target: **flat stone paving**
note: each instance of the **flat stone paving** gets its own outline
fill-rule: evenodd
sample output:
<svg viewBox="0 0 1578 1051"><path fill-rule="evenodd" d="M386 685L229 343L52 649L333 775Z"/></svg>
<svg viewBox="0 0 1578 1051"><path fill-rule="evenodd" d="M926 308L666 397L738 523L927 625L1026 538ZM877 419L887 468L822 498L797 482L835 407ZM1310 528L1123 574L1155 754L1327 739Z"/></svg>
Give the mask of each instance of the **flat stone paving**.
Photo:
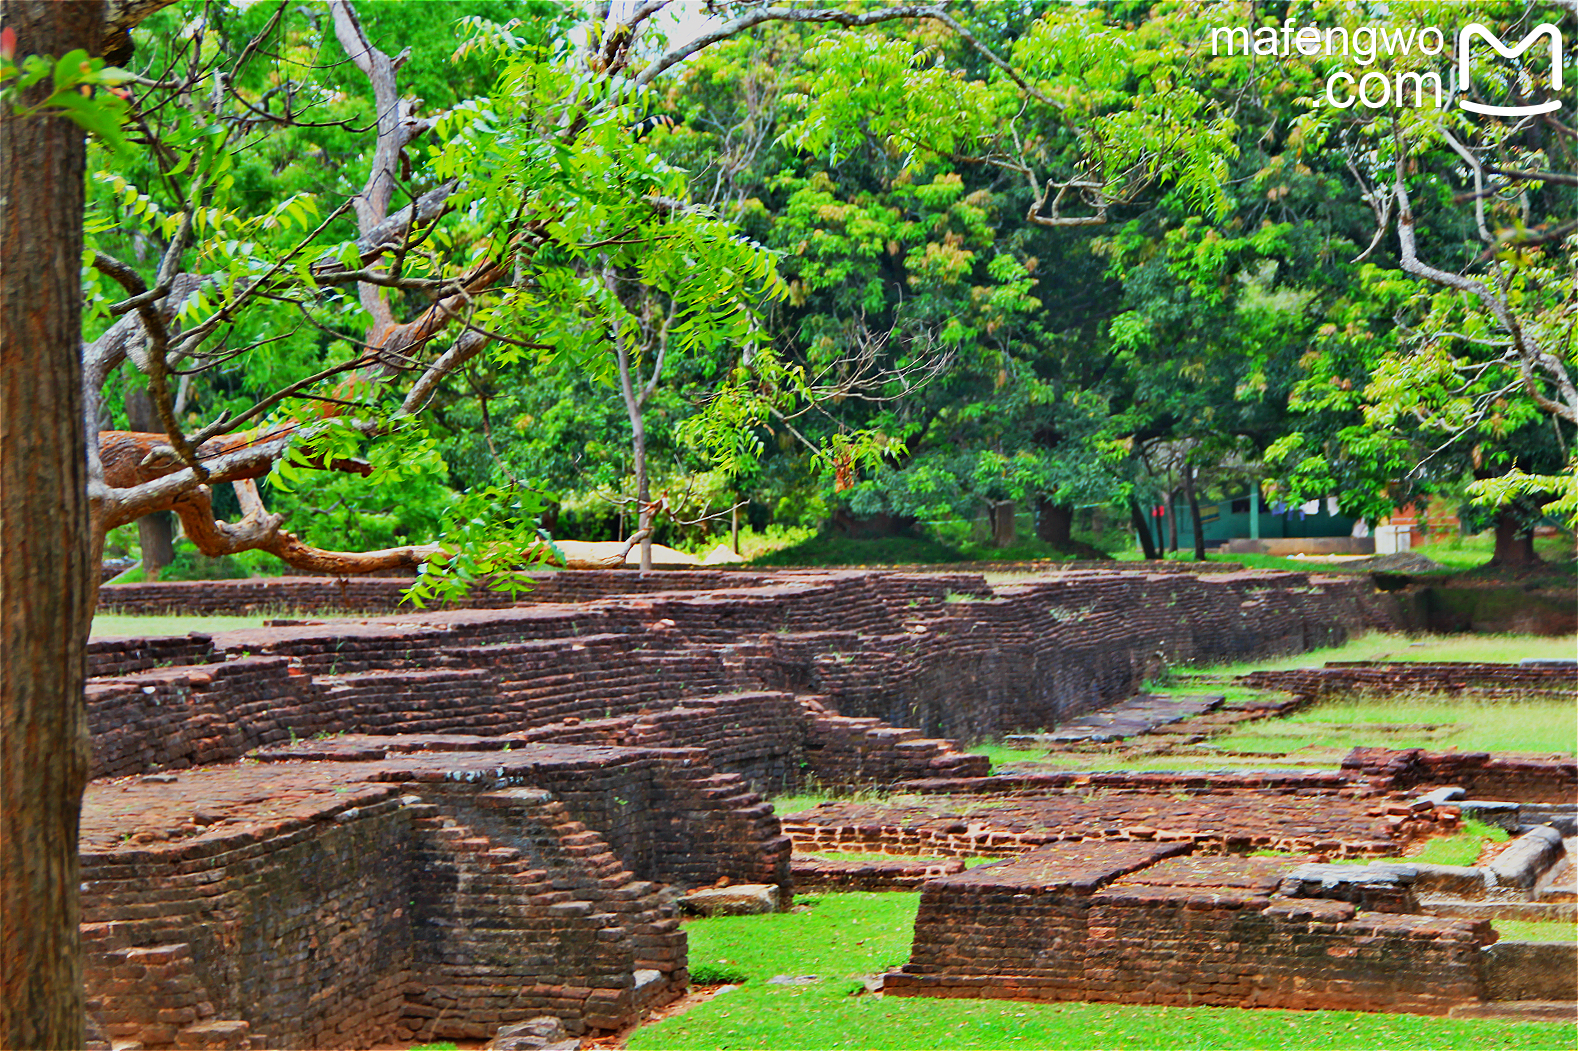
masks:
<svg viewBox="0 0 1578 1051"><path fill-rule="evenodd" d="M838 849L840 843L883 844L893 853L918 853L934 849L944 854L1022 852L1047 843L1071 839L1188 840L1233 850L1267 847L1346 854L1391 853L1414 836L1440 830L1434 810L1416 812L1373 798L1350 798L1329 793L1294 794L1290 792L1220 791L1200 794L1101 790L1092 793L1058 792L1035 798L926 797L891 805L833 801L781 819L799 851Z"/></svg>
<svg viewBox="0 0 1578 1051"><path fill-rule="evenodd" d="M1189 849L1185 843L1104 842L1074 842L1043 848L1005 861L977 867L945 879L950 886L1001 887L1047 893L1068 890L1078 893L1090 893L1115 877L1145 869Z"/></svg>
<svg viewBox="0 0 1578 1051"><path fill-rule="evenodd" d="M652 754L646 749L596 746L522 745L506 752L424 754L341 762L291 760L268 763L238 763L189 768L177 772L90 782L85 791L79 843L83 853L149 848L156 844L226 839L241 833L264 839L299 826L304 822L331 819L338 813L384 800L403 792L401 785L417 781L517 779L545 765L620 763Z"/></svg>
<svg viewBox="0 0 1578 1051"><path fill-rule="evenodd" d="M1279 885L1284 875L1296 866L1288 859L1259 857L1215 856L1185 856L1167 859L1147 868L1122 876L1114 882L1114 886L1145 886L1245 890L1269 896Z"/></svg>
<svg viewBox="0 0 1578 1051"><path fill-rule="evenodd" d="M1226 698L1222 695L1181 696L1141 694L1134 698L1085 715L1048 733L1004 736L1004 744L1010 747L1054 746L1081 743L1110 743L1149 732L1157 728L1215 710Z"/></svg>

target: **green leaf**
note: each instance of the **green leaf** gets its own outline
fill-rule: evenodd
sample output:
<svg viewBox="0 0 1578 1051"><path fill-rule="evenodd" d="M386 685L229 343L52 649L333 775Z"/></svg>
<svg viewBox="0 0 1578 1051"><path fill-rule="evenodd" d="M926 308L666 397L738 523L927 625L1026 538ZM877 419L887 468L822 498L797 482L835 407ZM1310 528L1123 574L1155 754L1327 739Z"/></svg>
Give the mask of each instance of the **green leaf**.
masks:
<svg viewBox="0 0 1578 1051"><path fill-rule="evenodd" d="M80 127L98 135L120 157L128 156L130 152L122 133L118 116L95 101L72 92L68 92L59 96L55 103L65 111L65 115Z"/></svg>
<svg viewBox="0 0 1578 1051"><path fill-rule="evenodd" d="M54 86L57 94L74 87L84 79L83 65L88 64L88 55L84 49L75 49L63 56L54 66ZM54 100L58 105L60 100Z"/></svg>

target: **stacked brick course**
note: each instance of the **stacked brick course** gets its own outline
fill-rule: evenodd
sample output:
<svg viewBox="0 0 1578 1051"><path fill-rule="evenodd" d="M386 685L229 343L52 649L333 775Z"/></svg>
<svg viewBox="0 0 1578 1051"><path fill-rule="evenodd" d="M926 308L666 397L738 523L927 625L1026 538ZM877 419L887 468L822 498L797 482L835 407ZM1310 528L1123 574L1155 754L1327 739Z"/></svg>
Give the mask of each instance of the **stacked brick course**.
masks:
<svg viewBox="0 0 1578 1051"><path fill-rule="evenodd" d="M516 787L555 759L550 749L522 762L477 756L213 767L185 772L168 782L95 783L84 809L83 864L89 995L98 1030L111 1039L136 1039L149 1048L178 1045L192 1024L238 1019L266 1046L364 1046L372 1040L485 1039L501 1025L555 1013L573 1030L624 1025L644 1006L677 994L687 981L684 945L672 904L654 881L638 879L603 839L545 790ZM778 858L778 881L787 885L787 842L768 835L751 812L713 844L713 856L731 855L736 875L760 876L759 858ZM696 810L713 777L694 754L671 759L672 773L652 802L683 816L692 837L705 838L710 824ZM649 850L666 870L699 864L691 858L664 859L661 832ZM662 766L663 752L617 757ZM145 968L152 952L163 969Z"/></svg>
<svg viewBox="0 0 1578 1051"><path fill-rule="evenodd" d="M1283 690L1311 700L1329 696L1373 693L1389 695L1408 692L1457 694L1468 690L1481 697L1516 698L1543 695L1578 699L1578 666L1513 665L1464 662L1329 662L1323 668L1252 672L1237 678L1239 684L1257 689Z"/></svg>
<svg viewBox="0 0 1578 1051"><path fill-rule="evenodd" d="M814 573L557 574L514 608L473 608L160 640L97 640L88 695L96 781L84 816L84 903L95 941L89 972L100 1034L149 1046L339 1046L385 1040L484 1039L498 1026L548 1011L576 1030L615 1027L686 983L684 941L658 884L767 883L790 889L790 841L758 791L796 788L807 776L829 785L921 783L941 792L987 780L984 757L963 755L954 741L1049 725L1129 695L1160 663L1273 655L1339 641L1373 614L1362 584L1287 574L1077 573L996 590L972 574ZM1372 814L1336 783L1214 785L1187 806L1142 780L1084 798L1092 784L1021 784L1025 797L968 810L950 802L915 815L822 812L790 829L809 845L939 856L1021 854L1058 840L1116 840L1141 853L1191 844L1222 851L1264 846L1376 853L1427 829L1435 813ZM122 592L122 603L169 601L205 609L241 599L280 608L339 601L339 608L381 609L401 581L214 582L169 594ZM130 952L169 951L145 988L130 977ZM174 770L178 781L145 783L135 776Z"/></svg>
<svg viewBox="0 0 1578 1051"><path fill-rule="evenodd" d="M1459 817L1456 808L1396 806L1346 790L1284 788L1268 790L1216 790L1198 794L1117 789L1057 790L1038 795L942 796L889 805L834 801L782 818L783 829L800 851L858 851L948 857L996 856L1026 853L1053 843L1095 841L1184 842L1202 851L1243 853L1259 848L1350 857L1394 853L1413 839L1453 829Z"/></svg>
<svg viewBox="0 0 1578 1051"><path fill-rule="evenodd" d="M828 858L798 855L794 857L792 869L795 887L799 890L819 889L845 891L917 891L931 879L964 871L965 865L957 859L899 857L873 854L868 859Z"/></svg>
<svg viewBox="0 0 1578 1051"><path fill-rule="evenodd" d="M1409 1011L1440 1014L1486 995L1480 947L1495 938L1487 921L1360 913L1348 902L1279 898L1274 892L1284 862L1256 858L1200 859L1181 856L1187 844L1100 844L1050 848L928 883L924 889L911 962L885 979L886 994L1055 1000L1089 1000L1137 1004L1262 1006L1287 1008Z"/></svg>
<svg viewBox="0 0 1578 1051"><path fill-rule="evenodd" d="M703 593L675 592L608 598L579 607L538 603L520 608L406 615L363 624L308 625L215 635L212 652L193 642L193 660L241 654L286 656L307 674L343 676L378 670L443 666L489 669L503 694L530 709L536 722L623 715L689 695L764 688L823 695L836 714L917 727L928 736L968 739L1048 725L1129 694L1156 660L1225 659L1288 652L1343 638L1361 623L1365 592L1355 581L1317 581L1293 574L1188 576L1070 574L1061 580L999 589L994 598L950 603L950 596L981 598L992 593L979 578L850 573L789 576L758 586ZM96 644L98 666L114 676L136 671L151 643Z"/></svg>
<svg viewBox="0 0 1578 1051"><path fill-rule="evenodd" d="M402 603L401 595L416 582L414 578L375 576L341 578L286 575L281 577L226 580L112 584L101 587L99 605L104 612L146 615L250 615L258 613L310 611L324 613L393 613L412 608ZM612 570L564 572L544 571L534 575L532 591L514 592L478 587L452 606L460 608L501 608L531 602L584 602L616 594L674 590L702 590L728 586L738 578L734 571L700 570L640 572Z"/></svg>
<svg viewBox="0 0 1578 1051"><path fill-rule="evenodd" d="M1356 748L1343 760L1342 769L1346 775L1365 778L1376 788L1405 789L1421 786L1453 786L1463 788L1470 798L1536 803L1572 804L1578 796L1578 762L1571 757L1505 755L1493 756L1488 753L1431 753L1421 749Z"/></svg>

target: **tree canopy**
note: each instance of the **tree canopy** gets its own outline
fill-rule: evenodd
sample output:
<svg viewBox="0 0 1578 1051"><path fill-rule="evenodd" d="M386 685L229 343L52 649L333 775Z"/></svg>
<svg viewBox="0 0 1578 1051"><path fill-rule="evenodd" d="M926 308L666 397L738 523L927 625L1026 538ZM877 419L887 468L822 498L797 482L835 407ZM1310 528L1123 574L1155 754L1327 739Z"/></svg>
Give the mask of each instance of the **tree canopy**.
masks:
<svg viewBox="0 0 1578 1051"><path fill-rule="evenodd" d="M168 505L209 555L263 549L305 568L504 567L538 536L703 538L730 509L793 524L936 521L1029 502L1062 546L1073 506L1149 507L1190 487L1254 484L1293 502L1335 493L1345 513L1372 518L1433 492L1465 493L1530 519L1566 491L1573 415L1570 130L1557 118L1487 119L1450 106L1333 107L1326 87L1350 56L1221 49L1213 30L1307 25L1327 34L1377 24L1417 34L1449 18L1441 5L1050 4L718 6L702 31L653 5L493 3L471 5L173 3L141 24L90 179L86 328L99 427L131 430L137 398L151 399L167 439L106 452L105 530ZM1463 87L1477 96L1540 90L1503 63ZM1486 3L1482 15L1508 33L1561 12ZM1371 59L1385 77L1428 71L1429 56L1396 48ZM141 289L165 294L127 311Z"/></svg>
<svg viewBox="0 0 1578 1051"><path fill-rule="evenodd" d="M101 554L111 532L139 521L148 566L169 511L201 554L345 575L398 568L420 574L412 599L432 601L483 578L509 588L541 561L582 564L561 542L617 538L649 567L653 539L701 544L728 519L882 532L986 514L1006 544L1019 506L1033 507L1041 540L1070 554L1098 554L1070 530L1076 508L1111 510L1156 554L1144 509L1250 488L1288 502L1328 497L1359 518L1443 494L1497 527L1497 559L1532 559L1531 527L1552 512L1578 523L1578 198L1572 113L1574 0L1443 2L866 2L469 0L443 4L339 0L112 0L102 5L6 0L0 11L0 262L5 266L3 405L38 419L2 429L6 770L65 755L32 811L7 796L7 819L51 828L26 870L6 868L6 909L37 921L4 961L9 1046L78 1046L82 1034L71 950L75 832L82 777L82 663ZM1470 60L1451 45L1470 18L1506 42ZM11 532L47 516L61 529L14 547Z"/></svg>

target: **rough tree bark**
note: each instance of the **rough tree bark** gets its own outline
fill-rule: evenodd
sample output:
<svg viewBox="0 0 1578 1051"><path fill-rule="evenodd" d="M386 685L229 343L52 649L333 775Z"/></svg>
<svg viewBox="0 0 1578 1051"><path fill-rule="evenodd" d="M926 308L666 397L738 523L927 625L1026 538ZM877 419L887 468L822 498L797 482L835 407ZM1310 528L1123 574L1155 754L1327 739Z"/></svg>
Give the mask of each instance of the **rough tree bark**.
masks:
<svg viewBox="0 0 1578 1051"><path fill-rule="evenodd" d="M173 561L173 515L167 511L157 511L143 516L137 520L142 569L145 581L157 580L159 571ZM124 397L129 428L138 432L154 432L158 426L155 409L145 389L129 386Z"/></svg>
<svg viewBox="0 0 1578 1051"><path fill-rule="evenodd" d="M637 534L640 538L640 570L645 573L652 570L652 540L653 504L651 500L644 422L644 407L651 390L649 386L638 391L635 387L627 339L615 326L614 337L622 397L632 429L632 452L638 512ZM653 375L654 384L661 369L660 359ZM614 289L613 278L609 277L610 290Z"/></svg>
<svg viewBox="0 0 1578 1051"><path fill-rule="evenodd" d="M1184 490L1188 507L1191 513L1194 551L1194 560L1204 562L1206 557L1204 531L1194 479L1194 468L1186 463L1182 469Z"/></svg>
<svg viewBox="0 0 1578 1051"><path fill-rule="evenodd" d="M86 642L99 578L89 514L80 343L85 155L84 132L59 116L16 117L7 106L0 114L0 499L0 644L0 832L0 1046L16 1049L80 1048L84 1038L84 1009L79 948L78 847L80 804L90 759L83 696ZM0 9L6 28L16 32L18 54L62 55L78 47L96 54L104 27L102 3L7 0ZM47 78L25 102L51 90Z"/></svg>
<svg viewBox="0 0 1578 1051"><path fill-rule="evenodd" d="M1169 489L1166 498L1166 514L1168 535L1167 540L1171 551L1175 553L1179 551L1179 535L1177 517L1177 489Z"/></svg>
<svg viewBox="0 0 1578 1051"><path fill-rule="evenodd" d="M1072 533L1074 509L1071 505L1057 504L1042 497L1037 504L1036 527L1038 539L1061 550L1067 550L1073 542Z"/></svg>
<svg viewBox="0 0 1578 1051"><path fill-rule="evenodd" d="M1016 539L1015 517L1018 507L1017 502L1010 500L992 502L988 507L993 547L1006 548L1012 546Z"/></svg>
<svg viewBox="0 0 1578 1051"><path fill-rule="evenodd" d="M1151 531L1150 525L1138 502L1134 497L1130 495L1128 502L1132 524L1139 538L1145 560L1155 560L1159 558L1156 541Z"/></svg>
<svg viewBox="0 0 1578 1051"><path fill-rule="evenodd" d="M1076 539L1072 536L1075 508L1069 504L1059 504L1039 496L1036 503L1036 531L1038 539L1063 552L1071 554L1083 559L1106 560L1110 558L1107 553L1088 543Z"/></svg>
<svg viewBox="0 0 1578 1051"><path fill-rule="evenodd" d="M1488 565L1499 567L1522 567L1535 565L1544 562L1535 550L1533 528L1528 522L1527 517L1516 506L1502 509L1497 516L1495 526L1495 542L1493 556Z"/></svg>

